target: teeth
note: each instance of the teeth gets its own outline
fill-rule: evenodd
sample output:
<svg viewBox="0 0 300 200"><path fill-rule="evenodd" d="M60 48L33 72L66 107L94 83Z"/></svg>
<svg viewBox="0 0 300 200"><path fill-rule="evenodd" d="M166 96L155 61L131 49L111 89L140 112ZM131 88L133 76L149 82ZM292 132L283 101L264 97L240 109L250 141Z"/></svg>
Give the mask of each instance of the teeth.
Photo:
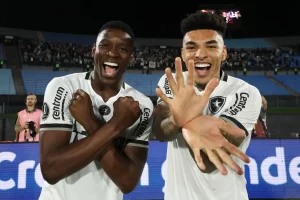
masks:
<svg viewBox="0 0 300 200"><path fill-rule="evenodd" d="M115 67L119 66L118 65L117 63L108 62L104 62L104 65Z"/></svg>
<svg viewBox="0 0 300 200"><path fill-rule="evenodd" d="M209 67L212 65L203 63L199 63L195 65L197 68L204 68Z"/></svg>

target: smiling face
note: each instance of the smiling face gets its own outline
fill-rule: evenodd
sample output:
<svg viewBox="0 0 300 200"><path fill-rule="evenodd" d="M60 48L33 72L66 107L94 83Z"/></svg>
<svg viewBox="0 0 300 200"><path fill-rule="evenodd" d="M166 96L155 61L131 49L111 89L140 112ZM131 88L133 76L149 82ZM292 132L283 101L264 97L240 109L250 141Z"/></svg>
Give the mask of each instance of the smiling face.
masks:
<svg viewBox="0 0 300 200"><path fill-rule="evenodd" d="M94 72L95 70L95 79L99 80L103 83L111 85L112 84L118 84L122 83L123 75L125 72L127 67L133 59L132 52L133 54L133 41L129 34L124 31L120 29L107 29L98 34L96 45L93 49L92 52L94 59L95 67Z"/></svg>
<svg viewBox="0 0 300 200"><path fill-rule="evenodd" d="M189 60L194 60L195 66L195 82L203 89L207 83L213 78L219 78L220 72L221 62L225 60L227 56L227 52L222 36L218 32L213 30L202 29L200 30L194 30L186 33L183 39L182 58L186 65L187 66Z"/></svg>

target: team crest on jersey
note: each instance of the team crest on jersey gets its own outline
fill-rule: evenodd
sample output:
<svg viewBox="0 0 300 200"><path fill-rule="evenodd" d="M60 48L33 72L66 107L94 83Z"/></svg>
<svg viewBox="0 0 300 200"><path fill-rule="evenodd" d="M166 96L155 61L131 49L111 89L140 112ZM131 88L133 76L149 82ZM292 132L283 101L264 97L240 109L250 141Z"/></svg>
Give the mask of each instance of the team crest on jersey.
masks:
<svg viewBox="0 0 300 200"><path fill-rule="evenodd" d="M49 114L49 107L47 103L44 103L42 107L43 115L42 116L42 120L46 120L48 118Z"/></svg>
<svg viewBox="0 0 300 200"><path fill-rule="evenodd" d="M109 107L106 105L101 105L99 108L99 113L102 115L109 115L111 111L110 107Z"/></svg>
<svg viewBox="0 0 300 200"><path fill-rule="evenodd" d="M209 109L211 113L212 114L214 115L218 113L222 108L225 104L226 100L226 97L220 96L216 96L211 98L210 97L209 104Z"/></svg>

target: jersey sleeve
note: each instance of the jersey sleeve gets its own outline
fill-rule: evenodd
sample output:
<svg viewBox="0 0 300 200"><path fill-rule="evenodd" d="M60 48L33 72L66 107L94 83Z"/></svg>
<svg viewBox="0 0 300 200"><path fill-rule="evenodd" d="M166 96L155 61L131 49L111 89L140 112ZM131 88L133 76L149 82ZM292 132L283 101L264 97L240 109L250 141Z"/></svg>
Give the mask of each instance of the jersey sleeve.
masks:
<svg viewBox="0 0 300 200"><path fill-rule="evenodd" d="M42 111L43 113L41 119L40 131L53 130L72 131L73 123L73 119L69 109L69 104L72 98L72 93L67 86L63 79L59 78L55 78L50 81L45 90L43 106Z"/></svg>
<svg viewBox="0 0 300 200"><path fill-rule="evenodd" d="M139 147L148 148L149 142L149 137L152 130L153 112L154 107L152 101L148 98L147 102L143 102L143 105L139 106L141 107L141 113L140 117L133 127L132 130L128 130L121 135L122 138L126 140L126 145L131 146L135 146Z"/></svg>
<svg viewBox="0 0 300 200"><path fill-rule="evenodd" d="M220 115L220 119L221 118L228 122L237 126L245 131L247 136L250 134L259 116L260 112L262 99L258 89L252 86L247 86L249 87L242 87L235 93L234 97L229 105L229 107Z"/></svg>
<svg viewBox="0 0 300 200"><path fill-rule="evenodd" d="M165 95L169 98L173 98L173 94L171 88L170 88L168 80L165 74L160 78L160 79L158 83L158 86L156 87L159 87ZM158 97L157 104L161 103L162 101L160 97Z"/></svg>

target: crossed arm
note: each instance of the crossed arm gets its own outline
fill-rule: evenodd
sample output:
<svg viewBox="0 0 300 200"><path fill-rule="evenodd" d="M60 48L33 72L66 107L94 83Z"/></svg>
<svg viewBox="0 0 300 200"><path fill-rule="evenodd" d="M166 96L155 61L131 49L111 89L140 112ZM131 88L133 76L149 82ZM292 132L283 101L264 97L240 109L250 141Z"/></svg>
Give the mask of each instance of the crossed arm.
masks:
<svg viewBox="0 0 300 200"><path fill-rule="evenodd" d="M92 122L87 130L90 136L70 144L71 132L69 131L45 131L41 133L40 144L40 150L41 170L45 180L51 184L55 184L62 179L76 172L95 160L99 161L104 170L111 179L120 189L124 193L130 193L137 185L143 170L147 157L148 149L140 147L130 146L127 145L123 151L119 150L113 143L120 133L117 125L109 122L101 125L100 123Z"/></svg>
<svg viewBox="0 0 300 200"><path fill-rule="evenodd" d="M162 91L165 89L165 85L156 89L157 94L164 103L159 103L156 109L153 127L154 133L159 141L169 141L175 139L181 130L182 134L194 156L194 158L200 169L203 171L207 170L208 162L211 161L219 169L222 174L227 174L227 170L221 162L225 163L228 165L239 174L243 173L242 169L236 164L228 154L232 154L237 156L242 160L249 163L249 159L240 149L236 148L241 144L242 140L240 139L228 142L223 135L232 135L241 137L245 137L245 132L221 119L211 116L203 115L203 111L207 104L210 96L219 83L216 79L212 79L206 86L203 92L199 95L196 94L194 90L194 75L195 71L193 61L189 61L186 83L183 79L182 68L180 58L175 60L176 75L175 73L176 82L169 68L165 69L167 81L162 77L161 81L168 82L172 92L168 92L169 97ZM204 160L199 152L203 152L207 153L209 160ZM235 143L235 146L229 142Z"/></svg>

